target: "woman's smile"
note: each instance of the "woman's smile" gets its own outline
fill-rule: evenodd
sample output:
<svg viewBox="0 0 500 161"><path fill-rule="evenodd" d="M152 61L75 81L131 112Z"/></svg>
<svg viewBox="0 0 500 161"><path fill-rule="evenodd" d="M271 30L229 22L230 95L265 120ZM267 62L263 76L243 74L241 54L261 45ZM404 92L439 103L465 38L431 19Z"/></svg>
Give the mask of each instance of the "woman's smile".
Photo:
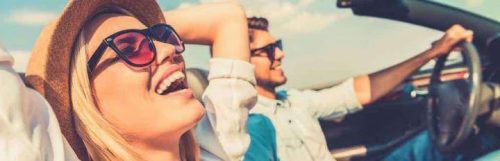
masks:
<svg viewBox="0 0 500 161"><path fill-rule="evenodd" d="M157 74L159 77L159 79L153 80L154 90L156 94L163 95L179 90L185 89L187 88L187 84L186 80L185 75L182 70L184 66L177 64L166 64L164 65L168 69L161 71L156 71L154 78ZM161 66L158 70L162 70Z"/></svg>

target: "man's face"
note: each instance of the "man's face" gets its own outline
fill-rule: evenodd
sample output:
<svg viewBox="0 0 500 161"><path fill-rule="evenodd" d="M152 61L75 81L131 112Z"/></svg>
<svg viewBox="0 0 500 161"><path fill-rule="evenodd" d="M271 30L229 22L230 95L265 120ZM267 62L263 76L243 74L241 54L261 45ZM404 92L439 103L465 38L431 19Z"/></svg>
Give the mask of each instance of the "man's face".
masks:
<svg viewBox="0 0 500 161"><path fill-rule="evenodd" d="M269 53L265 50L258 50L251 54L253 55L250 60L253 65L255 65L257 84L260 86L276 87L286 83L287 79L283 71L282 66L282 61L285 55L285 53L276 47L274 50L274 60L270 60ZM261 30L255 30L251 33L253 37L252 43L251 41L250 45L250 49L258 49L264 47L268 45L276 42L275 38L271 36L269 32Z"/></svg>

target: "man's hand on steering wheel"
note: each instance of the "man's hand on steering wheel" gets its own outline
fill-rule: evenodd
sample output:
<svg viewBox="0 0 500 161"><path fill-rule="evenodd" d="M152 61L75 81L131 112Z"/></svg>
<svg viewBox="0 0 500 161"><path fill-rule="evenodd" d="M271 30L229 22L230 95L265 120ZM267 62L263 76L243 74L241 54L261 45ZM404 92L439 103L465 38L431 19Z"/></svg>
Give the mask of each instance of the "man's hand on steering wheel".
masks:
<svg viewBox="0 0 500 161"><path fill-rule="evenodd" d="M477 112L481 104L481 97L482 79L481 63L479 59L479 55L472 42L473 32L465 29L459 25L453 25L441 39L435 42L429 52L434 58L439 57L434 67L430 80L427 113L428 128L432 139L435 145L443 152L455 152L467 138L471 132L476 120ZM446 54L454 50L459 48L462 53L463 62L469 72L467 78L447 81L442 81L441 76L447 60Z"/></svg>
<svg viewBox="0 0 500 161"><path fill-rule="evenodd" d="M453 50L456 49L458 43L463 41L472 42L473 38L473 32L472 30L468 30L461 26L456 24L449 28L442 37L438 40L432 43L432 47L433 48L429 49L432 57L435 58L449 53Z"/></svg>

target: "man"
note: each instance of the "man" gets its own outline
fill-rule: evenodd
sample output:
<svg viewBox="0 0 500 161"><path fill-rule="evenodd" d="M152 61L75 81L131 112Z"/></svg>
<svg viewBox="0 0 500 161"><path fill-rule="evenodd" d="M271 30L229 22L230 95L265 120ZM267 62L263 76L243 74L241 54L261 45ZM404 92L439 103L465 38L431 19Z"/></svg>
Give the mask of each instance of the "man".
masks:
<svg viewBox="0 0 500 161"><path fill-rule="evenodd" d="M398 85L407 77L424 64L435 58L449 53L461 41L471 42L473 37L473 31L464 29L461 25L455 25L448 29L442 38L433 43L431 48L410 59L388 68L371 74L358 76L350 78L335 86L319 91L306 90L302 91L294 90L276 91L276 87L285 84L287 79L281 66L285 54L282 50L281 41L274 38L268 31L268 21L264 18L248 18L251 54L251 63L255 65L255 72L257 83L258 101L251 113L265 115L271 120L275 128L278 156L280 160L287 161L295 160L299 161L314 160L333 160L327 146L325 138L319 124L318 119L334 119L361 110L362 106L373 102L385 95ZM409 156L411 150L395 152L385 159L404 160L408 159L397 156ZM428 138L420 136L414 139ZM421 135L426 136L426 132Z"/></svg>

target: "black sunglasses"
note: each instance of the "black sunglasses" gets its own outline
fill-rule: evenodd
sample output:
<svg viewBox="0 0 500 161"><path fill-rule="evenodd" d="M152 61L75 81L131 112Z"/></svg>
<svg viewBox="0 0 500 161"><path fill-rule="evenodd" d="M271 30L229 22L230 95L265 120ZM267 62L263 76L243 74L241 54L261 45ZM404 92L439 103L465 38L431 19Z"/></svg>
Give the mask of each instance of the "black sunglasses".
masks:
<svg viewBox="0 0 500 161"><path fill-rule="evenodd" d="M251 56L264 56L260 54L261 52L259 51L264 51L267 55L267 56L271 62L273 62L275 58L275 48L280 48L278 49L283 50L282 41L283 40L277 40L276 42L272 43L260 48L250 50L251 54Z"/></svg>
<svg viewBox="0 0 500 161"><path fill-rule="evenodd" d="M123 30L106 37L89 60L87 64L89 75L92 73L107 47L112 48L117 55L128 64L135 67L143 67L151 64L156 58L156 48L152 39L165 43L173 45L175 48L176 53L182 53L185 49L184 43L174 29L170 25L160 23L143 30L133 29Z"/></svg>

